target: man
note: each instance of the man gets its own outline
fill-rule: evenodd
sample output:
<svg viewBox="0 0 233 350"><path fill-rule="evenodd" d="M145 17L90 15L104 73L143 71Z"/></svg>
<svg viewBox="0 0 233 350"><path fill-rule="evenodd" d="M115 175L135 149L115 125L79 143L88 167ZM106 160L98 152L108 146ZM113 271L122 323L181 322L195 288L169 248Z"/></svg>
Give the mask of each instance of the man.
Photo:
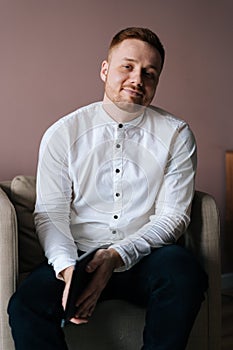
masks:
<svg viewBox="0 0 233 350"><path fill-rule="evenodd" d="M12 332L17 350L56 349L67 349L60 323L62 318L75 262L80 253L102 244L109 244L108 249L99 249L86 269L94 275L91 282L77 301L77 313L70 321L77 324L88 322L98 301L109 298L125 299L147 306L146 323L143 335L143 350L156 349L185 349L189 334L204 297L207 283L205 274L191 255L175 243L189 225L191 204L194 191L194 181L196 165L196 148L194 138L187 124L164 111L150 106L158 84L164 61L164 49L158 37L146 28L128 28L116 34L111 43L107 59L102 64L100 75L105 85L104 101L81 108L58 121L44 135L40 149L37 179L37 199L35 211L35 222L38 235L48 261L37 268L24 282L10 301L9 312Z"/></svg>

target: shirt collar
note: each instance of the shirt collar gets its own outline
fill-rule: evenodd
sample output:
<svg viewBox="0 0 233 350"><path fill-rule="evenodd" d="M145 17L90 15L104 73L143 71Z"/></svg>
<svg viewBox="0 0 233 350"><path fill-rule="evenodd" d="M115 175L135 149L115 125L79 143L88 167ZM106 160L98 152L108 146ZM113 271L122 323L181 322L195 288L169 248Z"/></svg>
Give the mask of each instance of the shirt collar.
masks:
<svg viewBox="0 0 233 350"><path fill-rule="evenodd" d="M103 112L104 120L107 122L111 122L116 125L121 124L122 124L126 127L135 126L139 125L143 119L145 114L145 109L144 112L142 114L135 118L129 121L123 122L118 122L112 118L111 117L105 110L103 107L103 103L101 103L101 108Z"/></svg>

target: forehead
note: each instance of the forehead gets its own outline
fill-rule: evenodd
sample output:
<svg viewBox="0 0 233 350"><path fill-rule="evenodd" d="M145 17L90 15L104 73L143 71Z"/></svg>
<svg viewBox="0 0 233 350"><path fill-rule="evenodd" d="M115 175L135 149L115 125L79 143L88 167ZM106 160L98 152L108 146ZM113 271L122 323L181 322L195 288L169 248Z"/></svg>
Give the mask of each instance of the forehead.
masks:
<svg viewBox="0 0 233 350"><path fill-rule="evenodd" d="M138 39L126 39L123 41L115 46L110 50L109 57L110 60L115 62L120 60L131 59L147 65L151 65L156 66L161 65L161 57L157 49L152 46L148 43L140 40Z"/></svg>

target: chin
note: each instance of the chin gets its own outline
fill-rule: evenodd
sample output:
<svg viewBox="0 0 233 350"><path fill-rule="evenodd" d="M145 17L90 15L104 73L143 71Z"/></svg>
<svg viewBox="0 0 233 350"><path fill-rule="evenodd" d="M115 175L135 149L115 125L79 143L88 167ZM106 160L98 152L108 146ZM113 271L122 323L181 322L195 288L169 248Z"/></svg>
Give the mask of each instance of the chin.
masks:
<svg viewBox="0 0 233 350"><path fill-rule="evenodd" d="M142 104L139 104L135 102L130 101L122 101L118 102L115 102L115 105L120 109L130 113L136 113L141 111L144 107Z"/></svg>

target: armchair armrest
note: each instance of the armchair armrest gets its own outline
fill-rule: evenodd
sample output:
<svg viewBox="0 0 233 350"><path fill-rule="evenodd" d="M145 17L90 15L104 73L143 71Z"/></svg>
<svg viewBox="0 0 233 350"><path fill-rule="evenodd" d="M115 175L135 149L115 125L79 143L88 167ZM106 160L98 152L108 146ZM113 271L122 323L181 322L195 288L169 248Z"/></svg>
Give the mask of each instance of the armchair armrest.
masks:
<svg viewBox="0 0 233 350"><path fill-rule="evenodd" d="M191 222L185 235L184 236L186 247L191 250L201 263L208 275L209 280L208 299L209 339L209 349L220 349L221 333L221 271L220 248L220 222L218 209L212 196L203 192L196 191L195 194L192 205Z"/></svg>
<svg viewBox="0 0 233 350"><path fill-rule="evenodd" d="M14 292L16 288L17 279L18 273L18 249L17 226L17 222L15 210L12 204L4 191L0 187L0 277L1 275L0 291L0 348L3 349L13 350L14 348L12 339L10 333L10 329L8 323L7 308L8 302L11 296Z"/></svg>

